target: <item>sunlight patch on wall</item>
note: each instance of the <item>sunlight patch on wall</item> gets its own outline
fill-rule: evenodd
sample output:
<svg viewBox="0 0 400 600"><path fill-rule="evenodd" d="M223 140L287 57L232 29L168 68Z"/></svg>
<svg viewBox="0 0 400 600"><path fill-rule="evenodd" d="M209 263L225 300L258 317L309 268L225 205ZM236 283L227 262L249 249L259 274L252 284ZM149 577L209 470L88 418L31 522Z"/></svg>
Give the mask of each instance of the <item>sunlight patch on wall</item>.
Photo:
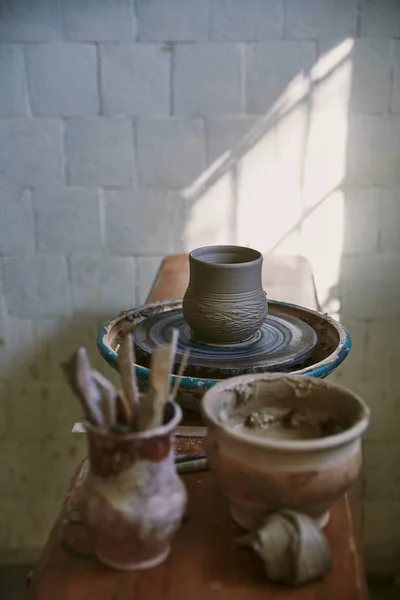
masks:
<svg viewBox="0 0 400 600"><path fill-rule="evenodd" d="M186 201L189 214L184 234L185 248L189 251L197 247L207 245L235 243L235 204L234 206L235 196L233 184L233 173L231 169L225 169L225 172L219 175L214 180L210 179L207 183L206 191L202 191L204 183L203 178L200 178L189 187L181 193ZM221 156L222 161L228 160L228 154Z"/></svg>
<svg viewBox="0 0 400 600"><path fill-rule="evenodd" d="M354 40L348 39L325 52L309 72L299 72L271 108L234 147L230 148L204 173L190 186L182 192L187 202L188 216L185 234L185 247L189 250L202 244L231 243L255 247L264 253L303 254L309 259L314 270L318 295L325 310L336 312L338 307L336 288L342 250L343 226L343 195L341 187L345 175L349 101L351 91L352 69L351 53Z"/></svg>
<svg viewBox="0 0 400 600"><path fill-rule="evenodd" d="M322 55L312 74L316 84L313 96L313 106L306 154L303 187L303 217L301 227L301 253L310 260L314 273L317 292L323 310L338 315L340 310L337 284L340 272L340 263L343 245L344 219L344 201L341 189L346 173L346 153L348 133L348 112L351 92L352 70L352 61L348 57L353 45L353 40L346 40L337 47Z"/></svg>
<svg viewBox="0 0 400 600"><path fill-rule="evenodd" d="M303 221L301 237L301 253L309 259L312 265L318 297L322 310L337 318L339 310L337 285L339 277L343 242L344 218L344 193L339 190L327 196Z"/></svg>

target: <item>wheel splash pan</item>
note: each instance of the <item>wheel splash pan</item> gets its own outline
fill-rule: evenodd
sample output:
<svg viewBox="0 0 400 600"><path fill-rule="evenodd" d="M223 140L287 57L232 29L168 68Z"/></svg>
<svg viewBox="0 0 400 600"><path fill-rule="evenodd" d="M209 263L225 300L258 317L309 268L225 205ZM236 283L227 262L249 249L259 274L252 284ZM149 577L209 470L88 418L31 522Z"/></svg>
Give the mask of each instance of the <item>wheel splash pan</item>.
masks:
<svg viewBox="0 0 400 600"><path fill-rule="evenodd" d="M301 306L283 302L268 300L269 313L277 312L296 317L311 326L317 335L317 344L311 356L298 369L290 371L293 374L324 378L334 371L345 359L351 350L351 338L345 327L327 315ZM132 332L136 325L146 318L163 312L182 308L182 299L172 299L152 303L136 308L121 312L107 323L98 334L97 345L101 355L112 368L118 371L118 348L123 335L128 332ZM201 399L206 391L220 380L186 376L181 379L178 400L184 408L199 413ZM136 374L141 391L146 389L149 379L150 369L142 364L135 364ZM171 375L172 383L176 380L176 375Z"/></svg>

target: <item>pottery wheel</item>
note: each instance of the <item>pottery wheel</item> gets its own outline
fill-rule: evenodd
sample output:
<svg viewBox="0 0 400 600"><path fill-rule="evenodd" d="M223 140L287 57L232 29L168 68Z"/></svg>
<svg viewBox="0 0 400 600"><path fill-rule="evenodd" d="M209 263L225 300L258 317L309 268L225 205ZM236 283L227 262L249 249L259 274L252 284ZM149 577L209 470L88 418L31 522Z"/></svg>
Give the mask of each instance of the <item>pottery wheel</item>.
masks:
<svg viewBox="0 0 400 600"><path fill-rule="evenodd" d="M191 330L184 319L182 309L175 309L146 318L135 327L133 334L136 348L148 358L154 349L168 344L171 339L171 331L174 327L179 330L179 339L175 362L179 363L185 350L189 349L188 371L198 370L230 376L246 373L270 371L286 371L306 360L314 350L317 340L317 334L308 324L297 318L286 314L276 313L267 316L259 331L251 338L243 342L226 345L214 345L202 343L194 338Z"/></svg>

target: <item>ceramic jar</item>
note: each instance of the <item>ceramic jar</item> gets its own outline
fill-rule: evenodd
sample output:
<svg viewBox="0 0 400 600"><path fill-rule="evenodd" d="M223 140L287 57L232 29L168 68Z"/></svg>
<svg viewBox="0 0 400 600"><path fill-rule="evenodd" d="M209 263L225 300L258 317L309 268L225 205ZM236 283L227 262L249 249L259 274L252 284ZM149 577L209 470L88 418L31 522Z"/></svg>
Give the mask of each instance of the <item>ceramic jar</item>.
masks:
<svg viewBox="0 0 400 600"><path fill-rule="evenodd" d="M257 332L267 315L267 306L266 295L262 287L261 275L263 258L260 252L247 247L221 245L198 248L189 254L190 275L189 284L182 303L184 317L197 339L206 343L217 344L226 344L244 341Z"/></svg>
<svg viewBox="0 0 400 600"><path fill-rule="evenodd" d="M174 462L173 432L183 413L178 405L169 403L167 407L169 413L163 426L142 432L123 435L104 432L86 423L90 466L81 499L81 510L83 519L89 530L95 554L102 563L119 570L140 570L156 566L165 560L169 554L171 539L180 525L186 505L187 495L183 484L177 474Z"/></svg>
<svg viewBox="0 0 400 600"><path fill-rule="evenodd" d="M272 374L242 375L220 382L207 391L202 402L203 417L208 429L205 448L210 466L222 491L229 501L231 515L240 526L253 530L260 526L268 513L288 509L294 510L314 518L322 528L329 520L329 509L345 492L359 474L362 462L361 439L369 423L370 411L362 399L348 389L317 378ZM268 435L256 436L234 426L235 419L239 414L243 417L272 407L307 414L320 414L340 425L340 432L315 439L288 439Z"/></svg>

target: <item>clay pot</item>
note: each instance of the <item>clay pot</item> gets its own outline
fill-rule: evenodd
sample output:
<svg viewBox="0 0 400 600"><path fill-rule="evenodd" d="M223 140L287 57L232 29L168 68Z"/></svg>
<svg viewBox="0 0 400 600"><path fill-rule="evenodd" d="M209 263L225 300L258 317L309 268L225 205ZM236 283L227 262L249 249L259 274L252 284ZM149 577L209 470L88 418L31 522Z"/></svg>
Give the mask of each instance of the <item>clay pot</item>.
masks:
<svg viewBox="0 0 400 600"><path fill-rule="evenodd" d="M259 252L250 248L237 246L209 246L194 250L189 254L190 274L189 284L182 302L184 318L193 331L196 338L207 343L222 344L239 342L248 339L259 329L267 314L267 303L265 293L262 288L261 275L263 258Z"/></svg>
<svg viewBox="0 0 400 600"><path fill-rule="evenodd" d="M358 475L361 467L361 437L368 425L370 412L364 401L347 389L320 379L300 376L285 376L277 374L243 375L220 382L207 391L202 402L202 412L208 428L206 451L209 462L222 491L229 501L231 515L238 524L248 529L259 528L268 513L285 509L292 509L314 518L322 528L329 520L329 509L343 494ZM330 417L339 425L342 432L315 439L288 439L255 435L235 426L235 421L265 407L275 407L286 410L310 411Z"/></svg>
<svg viewBox="0 0 400 600"><path fill-rule="evenodd" d="M95 553L102 563L119 570L140 570L156 566L166 559L170 550L170 542L182 519L187 499L186 490L175 469L172 435L182 416L180 406L169 403L165 424L161 427L142 432L123 435L115 435L104 432L86 423L89 449L90 469L81 498L82 516L89 529Z"/></svg>

